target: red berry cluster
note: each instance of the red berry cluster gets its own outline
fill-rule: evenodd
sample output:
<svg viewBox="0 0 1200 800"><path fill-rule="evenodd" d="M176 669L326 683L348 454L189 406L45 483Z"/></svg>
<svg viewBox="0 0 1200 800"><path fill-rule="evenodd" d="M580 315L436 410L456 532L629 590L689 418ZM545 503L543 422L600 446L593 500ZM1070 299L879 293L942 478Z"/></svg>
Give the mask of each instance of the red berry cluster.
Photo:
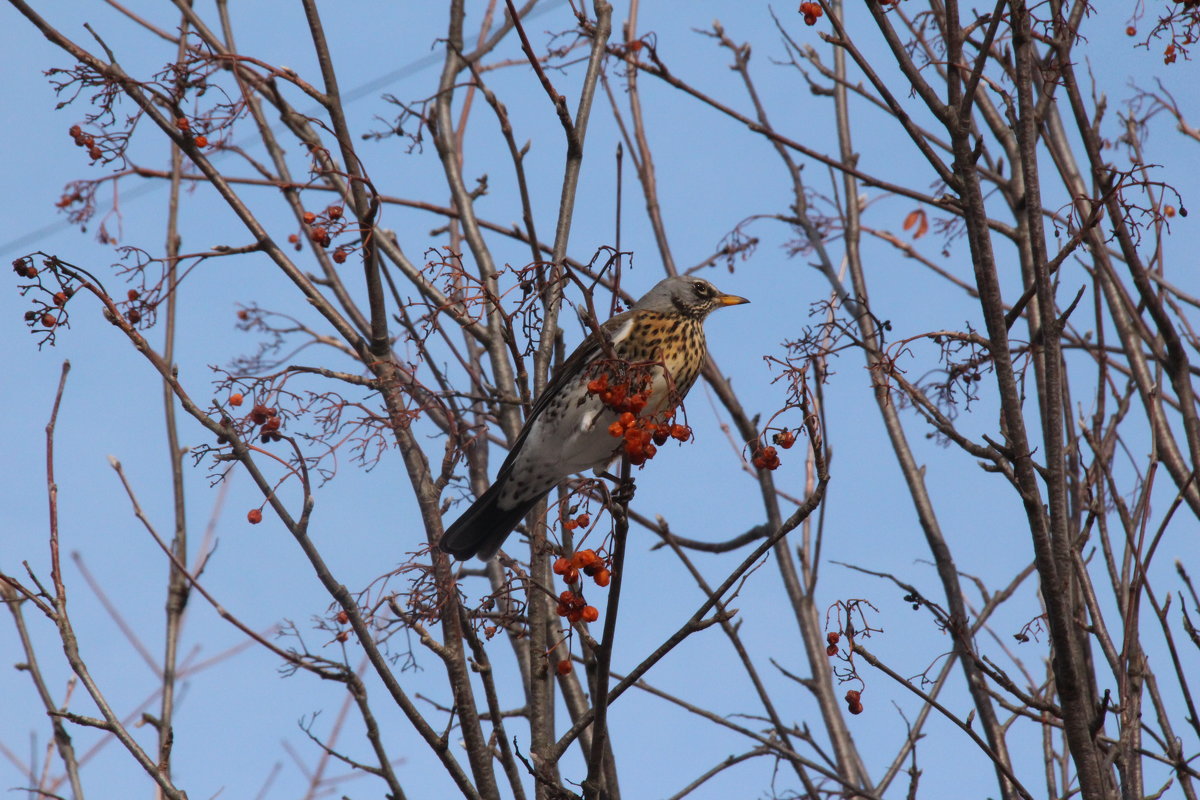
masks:
<svg viewBox="0 0 1200 800"><path fill-rule="evenodd" d="M260 442L265 443L282 440L282 435L278 432L281 424L281 420L275 408L269 408L262 404L256 404L249 413L248 418L254 426L261 426L261 435Z"/></svg>
<svg viewBox="0 0 1200 800"><path fill-rule="evenodd" d="M828 644L826 650L827 656L832 657L837 655L838 651L838 643L840 639L840 634L837 632L831 632L827 634L827 640Z"/></svg>
<svg viewBox="0 0 1200 800"><path fill-rule="evenodd" d="M590 515L586 514L583 514L573 519L570 518L564 519L562 525L565 530L574 530L577 528L586 528L590 522Z"/></svg>
<svg viewBox="0 0 1200 800"><path fill-rule="evenodd" d="M307 236L312 243L323 248L327 248L331 245L332 237L337 235L345 229L345 224L341 222L344 212L343 206L338 205L331 205L318 214L307 210L302 216L303 223L308 229ZM349 248L341 246L334 251L332 256L335 262L343 263L346 259ZM289 242L293 244L297 250L301 249L298 234L291 234L288 238Z"/></svg>
<svg viewBox="0 0 1200 800"><path fill-rule="evenodd" d="M631 377L623 381L619 380L610 384L609 373L602 373L587 384L588 392L597 395L603 404L617 412L627 412L637 415L645 408L651 393L649 375L644 374L635 378Z"/></svg>
<svg viewBox="0 0 1200 800"><path fill-rule="evenodd" d="M820 5L816 2L802 2L799 7L799 11L804 17L805 23L810 26L815 25L818 18L823 15L823 11Z"/></svg>
<svg viewBox="0 0 1200 800"><path fill-rule="evenodd" d="M861 702L861 692L857 690L848 690L845 695L845 700L848 706L848 710L852 715L857 715L863 713L863 706Z"/></svg>
<svg viewBox="0 0 1200 800"><path fill-rule="evenodd" d="M605 562L593 549L585 549L575 552L570 559L561 556L556 560L553 566L554 573L563 577L564 581L569 584L575 583L579 578L580 571L593 579L597 586L602 588L608 586L611 580L611 572L605 567Z"/></svg>
<svg viewBox="0 0 1200 800"><path fill-rule="evenodd" d="M581 621L588 622L594 622L598 619L599 613L595 606L587 605L584 598L568 588L560 594L557 609L558 616L566 617L571 624Z"/></svg>
<svg viewBox="0 0 1200 800"><path fill-rule="evenodd" d="M19 277L32 279L37 276L38 272L37 268L29 257L22 257L12 261L12 267L14 271Z"/></svg>
<svg viewBox="0 0 1200 800"><path fill-rule="evenodd" d="M776 448L772 446L760 447L756 449L752 458L752 465L759 470L769 470L773 471L779 467L781 463Z"/></svg>
<svg viewBox="0 0 1200 800"><path fill-rule="evenodd" d="M588 392L597 395L606 406L621 414L608 428L609 435L622 440L625 454L633 465L640 466L657 454L657 447L665 444L668 439L674 438L681 442L686 441L693 435L688 425L673 424L674 411L669 411L659 422L651 416L638 416L645 408L652 392L649 374L610 384L608 373L603 373L587 383Z"/></svg>
<svg viewBox="0 0 1200 800"><path fill-rule="evenodd" d="M94 137L83 133L79 125L72 125L68 131L76 146L87 149L89 157L94 161L101 159L103 154L100 148L96 145Z"/></svg>

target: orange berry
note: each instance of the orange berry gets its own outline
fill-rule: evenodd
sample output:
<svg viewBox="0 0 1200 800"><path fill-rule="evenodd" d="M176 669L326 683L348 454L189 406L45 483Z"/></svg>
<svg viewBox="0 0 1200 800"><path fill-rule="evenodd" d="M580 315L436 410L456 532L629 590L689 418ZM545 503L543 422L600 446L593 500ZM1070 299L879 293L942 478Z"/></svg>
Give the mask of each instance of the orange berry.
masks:
<svg viewBox="0 0 1200 800"><path fill-rule="evenodd" d="M343 215L343 206L333 205L326 210L328 217L332 220L337 220Z"/></svg>
<svg viewBox="0 0 1200 800"><path fill-rule="evenodd" d="M247 519L250 524L259 524L262 520L263 515L261 509L253 508L247 514Z"/></svg>
<svg viewBox="0 0 1200 800"><path fill-rule="evenodd" d="M558 662L556 669L559 675L567 675L571 673L573 668L572 662L568 659L566 659Z"/></svg>
<svg viewBox="0 0 1200 800"><path fill-rule="evenodd" d="M40 321L43 327L50 328L54 327L57 323L57 319L51 313L46 313L41 316Z"/></svg>
<svg viewBox="0 0 1200 800"><path fill-rule="evenodd" d="M208 143L207 136L201 135L194 138L194 143L197 147L202 148L207 147Z"/></svg>
<svg viewBox="0 0 1200 800"><path fill-rule="evenodd" d="M561 575L565 574L567 570L571 568L570 561L564 557L558 557L554 563L552 569L555 574Z"/></svg>
<svg viewBox="0 0 1200 800"><path fill-rule="evenodd" d="M570 607L575 603L575 599L577 596L572 590L566 590L560 593L559 599L560 603Z"/></svg>
<svg viewBox="0 0 1200 800"><path fill-rule="evenodd" d="M1165 205L1163 211L1164 215L1169 218L1174 217L1176 213L1176 209L1171 205Z"/></svg>
<svg viewBox="0 0 1200 800"><path fill-rule="evenodd" d="M333 253L332 258L335 263L343 263L347 260L347 255L344 250L338 249Z"/></svg>
<svg viewBox="0 0 1200 800"><path fill-rule="evenodd" d="M262 432L265 433L273 432L279 429L280 425L280 419L277 417L272 417L263 425Z"/></svg>
<svg viewBox="0 0 1200 800"><path fill-rule="evenodd" d="M242 393L235 393L229 396L229 405L236 407L242 405L244 399Z"/></svg>
<svg viewBox="0 0 1200 800"><path fill-rule="evenodd" d="M60 307L64 305L68 298L64 292L61 291L54 294L53 299L54 304Z"/></svg>
<svg viewBox="0 0 1200 800"><path fill-rule="evenodd" d="M580 527L587 527L590 522L590 516L587 514L581 514L576 520Z"/></svg>
<svg viewBox="0 0 1200 800"><path fill-rule="evenodd" d="M1132 25L1125 28L1126 35L1131 37L1136 35L1136 28Z"/></svg>
<svg viewBox="0 0 1200 800"><path fill-rule="evenodd" d="M336 616L336 619L339 624L344 624L348 623L349 619L349 614L344 610L340 610Z"/></svg>
<svg viewBox="0 0 1200 800"><path fill-rule="evenodd" d="M302 218L305 224L311 224L316 220L316 215L312 212L303 212Z"/></svg>
<svg viewBox="0 0 1200 800"><path fill-rule="evenodd" d="M176 123L177 128L184 131L188 130L190 126L189 120L185 117L177 118Z"/></svg>
<svg viewBox="0 0 1200 800"><path fill-rule="evenodd" d="M575 583L579 578L579 571L574 567L569 567L564 574L563 572L563 578L566 583Z"/></svg>
<svg viewBox="0 0 1200 800"><path fill-rule="evenodd" d="M619 438L624 434L624 429L619 420L613 422L608 428L609 435L611 436Z"/></svg>
<svg viewBox="0 0 1200 800"><path fill-rule="evenodd" d="M349 631L344 630L337 633L335 637L337 641L342 642L346 642L349 637Z"/></svg>
<svg viewBox="0 0 1200 800"><path fill-rule="evenodd" d="M826 649L826 654L830 657L836 656L838 652L838 648L836 644L829 644Z"/></svg>
<svg viewBox="0 0 1200 800"><path fill-rule="evenodd" d="M831 632L827 634L827 642L830 644L837 644L840 639L840 633L836 632Z"/></svg>
<svg viewBox="0 0 1200 800"><path fill-rule="evenodd" d="M608 586L611 580L611 572L607 569L601 569L594 575L594 581L596 585L602 588Z"/></svg>
<svg viewBox="0 0 1200 800"><path fill-rule="evenodd" d="M676 424L671 426L670 433L671 437L681 442L687 441L691 436L691 431L689 427L684 425Z"/></svg>
<svg viewBox="0 0 1200 800"><path fill-rule="evenodd" d="M772 441L784 449L789 449L794 445L796 438L794 431L786 430L777 433L772 437Z"/></svg>
<svg viewBox="0 0 1200 800"><path fill-rule="evenodd" d="M852 690L847 690L845 697L846 702L851 703L860 701L861 696L861 692L858 690Z"/></svg>
<svg viewBox="0 0 1200 800"><path fill-rule="evenodd" d="M583 621L588 622L594 622L598 620L599 614L598 609L590 605L586 605L582 611L581 614Z"/></svg>

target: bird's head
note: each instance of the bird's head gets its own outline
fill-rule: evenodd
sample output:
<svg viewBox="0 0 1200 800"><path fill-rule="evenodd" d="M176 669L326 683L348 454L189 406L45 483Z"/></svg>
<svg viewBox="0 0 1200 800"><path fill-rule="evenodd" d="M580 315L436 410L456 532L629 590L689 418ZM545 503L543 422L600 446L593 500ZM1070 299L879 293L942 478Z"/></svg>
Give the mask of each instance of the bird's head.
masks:
<svg viewBox="0 0 1200 800"><path fill-rule="evenodd" d="M739 296L726 294L717 289L712 283L702 278L691 276L675 276L662 280L646 294L631 309L667 313L678 313L695 318L702 319L715 309L727 306L748 303L747 299Z"/></svg>

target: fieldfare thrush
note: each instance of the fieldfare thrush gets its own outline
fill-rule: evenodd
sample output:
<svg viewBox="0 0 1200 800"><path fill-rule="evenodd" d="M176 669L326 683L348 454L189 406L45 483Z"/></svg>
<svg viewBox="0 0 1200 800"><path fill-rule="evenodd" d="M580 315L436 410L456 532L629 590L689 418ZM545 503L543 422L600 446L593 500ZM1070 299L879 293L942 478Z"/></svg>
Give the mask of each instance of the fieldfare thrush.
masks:
<svg viewBox="0 0 1200 800"><path fill-rule="evenodd" d="M597 387L612 381L638 390L643 404L635 406L637 417L663 419L680 403L695 381L707 355L702 321L716 308L750 302L744 298L722 293L702 278L678 276L662 280L628 310L613 317L585 339L559 369L534 404L517 439L490 488L447 529L438 546L462 561L476 555L488 561L532 507L568 476L591 469L602 470L617 457L622 444L608 429L621 415L609 396L607 405Z"/></svg>

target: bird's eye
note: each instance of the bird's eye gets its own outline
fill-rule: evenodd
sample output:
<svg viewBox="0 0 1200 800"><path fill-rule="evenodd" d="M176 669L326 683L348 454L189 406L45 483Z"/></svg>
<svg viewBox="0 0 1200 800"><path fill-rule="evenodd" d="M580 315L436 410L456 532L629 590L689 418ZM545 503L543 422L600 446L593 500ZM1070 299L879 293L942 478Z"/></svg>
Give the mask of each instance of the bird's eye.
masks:
<svg viewBox="0 0 1200 800"><path fill-rule="evenodd" d="M713 293L712 287L708 284L702 281L698 281L693 284L696 294L700 297L710 297Z"/></svg>

